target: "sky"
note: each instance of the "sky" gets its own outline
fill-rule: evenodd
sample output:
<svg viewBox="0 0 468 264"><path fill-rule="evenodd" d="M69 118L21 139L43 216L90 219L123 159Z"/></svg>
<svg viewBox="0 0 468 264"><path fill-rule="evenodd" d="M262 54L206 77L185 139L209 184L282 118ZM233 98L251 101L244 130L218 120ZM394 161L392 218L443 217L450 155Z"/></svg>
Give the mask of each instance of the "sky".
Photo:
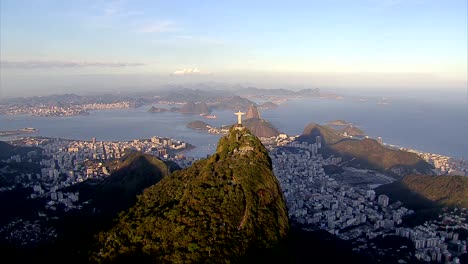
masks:
<svg viewBox="0 0 468 264"><path fill-rule="evenodd" d="M251 0L223 1L163 1L119 0L115 1L83 0L68 1L56 0L0 0L0 97L45 94L60 92L93 91L101 89L150 87L167 83L202 82L206 81L248 84L263 87L330 87L374 89L437 89L462 92L467 91L468 8L466 0L361 0L255 1Z"/></svg>

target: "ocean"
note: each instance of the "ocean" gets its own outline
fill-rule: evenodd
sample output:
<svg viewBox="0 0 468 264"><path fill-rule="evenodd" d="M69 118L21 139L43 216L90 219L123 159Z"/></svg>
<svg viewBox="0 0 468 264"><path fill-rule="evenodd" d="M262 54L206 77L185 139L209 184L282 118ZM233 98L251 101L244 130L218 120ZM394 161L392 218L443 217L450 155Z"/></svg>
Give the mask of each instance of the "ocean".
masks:
<svg viewBox="0 0 468 264"><path fill-rule="evenodd" d="M313 122L323 124L329 121L340 119L353 123L363 130L372 138L381 137L385 143L460 158L468 158L468 105L463 103L444 104L428 103L400 100L393 100L386 104L378 104L376 100L362 101L348 98L341 100L318 98L302 98L288 100L275 109L267 109L261 110L262 117L268 120L281 131L290 135L300 135L307 124ZM193 130L186 127L187 123L196 120L201 120L211 125L216 126L226 125L236 123L237 117L230 110L219 110L212 112L219 118L215 119L205 119L196 115L189 115L169 112L161 113L148 113L147 110L152 106L144 106L136 109L120 109L93 111L87 116L55 117L35 117L23 115L7 116L0 116L0 130L10 130L28 127L38 128L40 132L30 135L71 139L90 140L95 136L98 140L111 141L130 140L155 136L162 136L185 141L197 147L185 153L186 156L203 157L214 152L219 136ZM158 107L171 108L167 105L154 105Z"/></svg>

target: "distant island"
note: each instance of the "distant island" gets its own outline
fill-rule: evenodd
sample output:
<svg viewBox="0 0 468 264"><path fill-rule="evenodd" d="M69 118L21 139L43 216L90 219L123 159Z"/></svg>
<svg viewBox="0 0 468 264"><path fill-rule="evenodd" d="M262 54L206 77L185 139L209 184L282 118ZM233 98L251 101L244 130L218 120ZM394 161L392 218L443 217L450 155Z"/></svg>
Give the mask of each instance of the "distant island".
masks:
<svg viewBox="0 0 468 264"><path fill-rule="evenodd" d="M189 128L199 130L208 130L212 127L202 121L196 120L198 121L195 121L191 122L186 125Z"/></svg>
<svg viewBox="0 0 468 264"><path fill-rule="evenodd" d="M159 113L168 112L168 110L164 108L158 108L153 106L146 112L153 113Z"/></svg>

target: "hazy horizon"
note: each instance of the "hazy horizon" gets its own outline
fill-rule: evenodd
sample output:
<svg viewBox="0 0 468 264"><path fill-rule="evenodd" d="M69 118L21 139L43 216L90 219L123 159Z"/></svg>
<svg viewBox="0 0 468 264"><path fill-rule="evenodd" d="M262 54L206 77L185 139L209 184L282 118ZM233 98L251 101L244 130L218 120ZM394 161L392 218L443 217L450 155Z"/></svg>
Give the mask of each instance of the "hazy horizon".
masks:
<svg viewBox="0 0 468 264"><path fill-rule="evenodd" d="M402 90L421 92L441 91L466 96L468 83L467 62L467 3L463 0L438 1L422 0L397 1L393 0L319 1L296 1L292 2L270 1L224 3L215 1L199 3L176 1L170 3L147 1L17 1L5 0L0 2L0 97L39 95L63 93L81 93L152 89L160 85L208 82L249 85L261 88L284 88L288 89L311 88L375 91Z"/></svg>
<svg viewBox="0 0 468 264"><path fill-rule="evenodd" d="M280 78L281 74L262 73L257 75L232 76L211 76L211 78L186 77L181 79L168 76L142 74L136 75L65 75L52 78L40 75L26 76L20 75L1 80L0 98L20 97L43 96L58 94L98 95L108 93L125 93L154 92L175 86L192 89L200 88L222 90L234 90L238 87L244 88L251 87L262 89L285 89L289 90L314 89L318 88L325 92L335 92L344 96L367 97L377 96L384 97L422 99L420 100L461 101L466 100L468 92L462 85L456 84L449 86L438 80L437 76L420 74L421 81L410 80L411 75L405 74L343 74L339 77L334 73L322 74L311 74L307 75L293 74ZM371 80L368 82L356 82L356 79ZM402 80L407 82L397 83Z"/></svg>

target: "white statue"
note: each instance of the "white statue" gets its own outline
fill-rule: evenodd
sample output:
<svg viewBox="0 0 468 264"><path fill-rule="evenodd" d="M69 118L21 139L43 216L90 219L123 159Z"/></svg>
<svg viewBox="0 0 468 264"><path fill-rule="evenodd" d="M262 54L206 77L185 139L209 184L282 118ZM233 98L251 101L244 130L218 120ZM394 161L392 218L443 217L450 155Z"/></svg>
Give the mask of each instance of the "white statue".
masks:
<svg viewBox="0 0 468 264"><path fill-rule="evenodd" d="M246 113L239 111L238 112L233 114L237 115L238 119L238 124L241 125L242 123L242 115L243 115Z"/></svg>

